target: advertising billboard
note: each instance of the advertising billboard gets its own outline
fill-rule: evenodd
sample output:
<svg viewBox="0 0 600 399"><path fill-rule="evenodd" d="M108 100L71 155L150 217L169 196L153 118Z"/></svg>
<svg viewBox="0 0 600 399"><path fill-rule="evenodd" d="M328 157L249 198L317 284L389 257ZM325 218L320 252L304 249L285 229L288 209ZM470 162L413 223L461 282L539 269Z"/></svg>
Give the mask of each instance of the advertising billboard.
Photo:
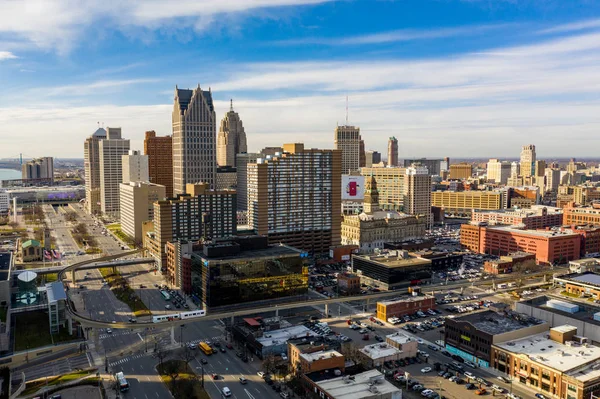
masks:
<svg viewBox="0 0 600 399"><path fill-rule="evenodd" d="M342 175L342 200L363 200L364 196L364 192L365 180L364 176Z"/></svg>

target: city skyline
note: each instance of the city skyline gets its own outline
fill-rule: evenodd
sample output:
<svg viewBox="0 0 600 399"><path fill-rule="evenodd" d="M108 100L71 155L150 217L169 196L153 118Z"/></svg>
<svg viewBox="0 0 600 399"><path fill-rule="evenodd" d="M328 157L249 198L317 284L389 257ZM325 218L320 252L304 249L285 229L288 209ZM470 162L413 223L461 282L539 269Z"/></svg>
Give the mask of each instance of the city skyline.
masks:
<svg viewBox="0 0 600 399"><path fill-rule="evenodd" d="M333 148L330 131L344 122L346 95L349 100L348 124L360 126L366 149L384 153L389 135L399 138L399 158L479 155L491 158L516 157L522 144L535 143L540 157L592 157L594 146L589 144L598 128L597 107L600 100L593 89L600 81L598 48L600 44L600 19L589 19L600 7L582 1L571 7L555 2L501 2L492 6L482 1L375 3L308 0L265 0L260 3L225 1L203 3L202 7L186 2L175 11L157 2L133 3L112 8L89 0L73 11L66 1L54 0L28 11L0 1L0 79L7 82L0 105L3 143L0 158L13 157L21 153L34 157L50 154L63 158L81 158L80 142L95 131L98 120L106 126L121 126L133 149L141 149L145 131L155 130L159 136L171 135L171 115L174 86L212 88L216 115L221 116L229 109L232 97L250 138L249 153L282 142L303 141L308 147ZM38 140L40 136L60 133L64 140ZM570 138L569 153L564 155L564 140ZM186 59L172 68L173 59ZM26 152L22 140L29 140ZM50 14L63 16L48 20Z"/></svg>

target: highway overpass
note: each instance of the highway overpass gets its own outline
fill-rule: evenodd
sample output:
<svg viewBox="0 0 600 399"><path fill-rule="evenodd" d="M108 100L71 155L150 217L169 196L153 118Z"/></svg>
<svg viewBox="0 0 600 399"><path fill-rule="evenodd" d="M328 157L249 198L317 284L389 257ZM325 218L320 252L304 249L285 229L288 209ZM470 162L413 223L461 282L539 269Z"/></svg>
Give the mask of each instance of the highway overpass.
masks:
<svg viewBox="0 0 600 399"><path fill-rule="evenodd" d="M95 264L80 267L76 270L84 270L100 268L109 267L115 267L128 266L140 264L152 263L156 262L154 258L137 258L139 259L124 260L120 261L106 262L99 262ZM52 266L48 267L38 268L18 270L17 269L16 274L20 274L22 272L29 271L34 272L38 274L42 274L57 273L64 269L66 266Z"/></svg>

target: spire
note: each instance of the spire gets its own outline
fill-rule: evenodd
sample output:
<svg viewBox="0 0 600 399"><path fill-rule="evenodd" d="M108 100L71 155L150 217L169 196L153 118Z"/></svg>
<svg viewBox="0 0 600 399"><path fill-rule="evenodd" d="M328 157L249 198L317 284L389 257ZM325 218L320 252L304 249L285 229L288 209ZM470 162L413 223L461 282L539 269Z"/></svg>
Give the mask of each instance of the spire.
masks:
<svg viewBox="0 0 600 399"><path fill-rule="evenodd" d="M233 106L232 101L234 100L230 99L230 111L233 112Z"/></svg>

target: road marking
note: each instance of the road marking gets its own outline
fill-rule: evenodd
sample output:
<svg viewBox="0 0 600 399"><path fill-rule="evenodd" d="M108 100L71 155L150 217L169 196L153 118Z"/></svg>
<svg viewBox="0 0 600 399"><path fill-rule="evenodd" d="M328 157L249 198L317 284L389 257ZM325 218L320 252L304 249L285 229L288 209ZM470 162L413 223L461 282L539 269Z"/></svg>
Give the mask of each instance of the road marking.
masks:
<svg viewBox="0 0 600 399"><path fill-rule="evenodd" d="M142 342L143 342L143 338L139 332L137 334Z"/></svg>
<svg viewBox="0 0 600 399"><path fill-rule="evenodd" d="M244 390L248 396L249 398L250 399L254 399L253 395L246 389L244 389ZM261 393L258 391L257 389L258 393Z"/></svg>
<svg viewBox="0 0 600 399"><path fill-rule="evenodd" d="M155 394L158 396L156 397L160 397L158 393L159 392L155 392Z"/></svg>
<svg viewBox="0 0 600 399"><path fill-rule="evenodd" d="M150 381L150 377L148 376L146 376L147 381Z"/></svg>
<svg viewBox="0 0 600 399"><path fill-rule="evenodd" d="M140 364L140 367L143 371L143 365Z"/></svg>
<svg viewBox="0 0 600 399"><path fill-rule="evenodd" d="M145 393L145 398L148 399L147 393L146 395Z"/></svg>

